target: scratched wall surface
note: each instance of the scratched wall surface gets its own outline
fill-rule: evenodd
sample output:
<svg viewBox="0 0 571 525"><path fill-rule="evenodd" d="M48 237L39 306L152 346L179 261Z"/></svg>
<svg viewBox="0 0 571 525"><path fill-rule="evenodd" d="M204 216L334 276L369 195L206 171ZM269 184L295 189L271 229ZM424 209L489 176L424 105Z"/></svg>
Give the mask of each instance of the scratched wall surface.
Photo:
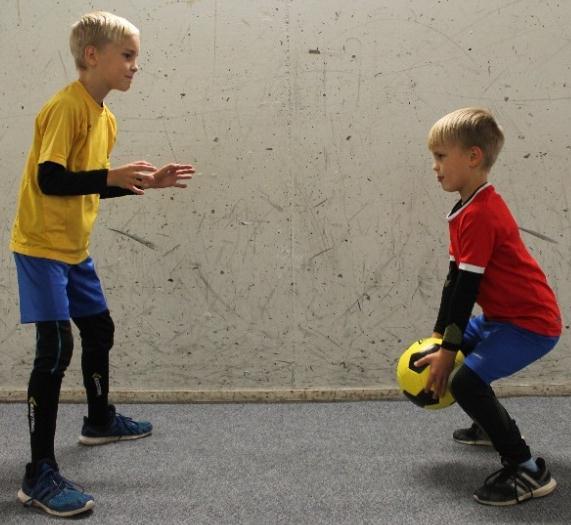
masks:
<svg viewBox="0 0 571 525"><path fill-rule="evenodd" d="M565 318L569 320L571 241L569 198L571 68L571 2L514 0L443 1L237 0L116 0L112 8L138 25L142 32L141 68L130 93L112 93L106 101L119 120L119 139L111 161L116 165L143 158L158 165L171 160L196 163L198 172L187 191L170 190L103 202L91 248L118 328L112 358L113 386L124 390L379 387L394 387L394 362L406 344L431 331L447 266L447 224L444 218L457 197L442 192L434 178L424 139L431 124L444 113L470 104L491 107L506 130L507 142L492 177L521 225L556 242L522 233L531 251L541 263L558 294ZM8 244L22 166L30 143L35 114L50 95L76 76L67 46L68 27L79 15L97 6L91 1L4 0L0 25L0 152L3 166L0 214L0 387L24 390L34 352L34 327L19 325L15 270ZM556 351L510 381L514 384L569 384L571 351L568 335L564 335ZM76 355L63 387L73 389L81 384Z"/></svg>

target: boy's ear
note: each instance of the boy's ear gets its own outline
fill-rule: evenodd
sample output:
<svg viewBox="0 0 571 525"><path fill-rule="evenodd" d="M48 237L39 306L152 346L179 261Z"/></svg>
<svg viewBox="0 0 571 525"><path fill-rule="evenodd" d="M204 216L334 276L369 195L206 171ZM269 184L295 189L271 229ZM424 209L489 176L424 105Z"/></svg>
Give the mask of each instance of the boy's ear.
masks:
<svg viewBox="0 0 571 525"><path fill-rule="evenodd" d="M481 148L477 146L472 146L470 149L470 155L469 157L471 166L473 167L477 167L481 165L484 159L484 154Z"/></svg>
<svg viewBox="0 0 571 525"><path fill-rule="evenodd" d="M95 66L97 62L97 55L98 51L96 47L92 45L89 45L85 47L84 52L84 59L86 64L90 66Z"/></svg>

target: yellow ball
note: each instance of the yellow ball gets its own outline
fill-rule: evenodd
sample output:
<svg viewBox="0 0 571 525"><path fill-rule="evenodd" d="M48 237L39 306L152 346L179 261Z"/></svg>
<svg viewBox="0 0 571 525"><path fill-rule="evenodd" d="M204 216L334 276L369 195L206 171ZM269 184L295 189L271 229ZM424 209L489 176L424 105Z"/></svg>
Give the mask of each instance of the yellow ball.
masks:
<svg viewBox="0 0 571 525"><path fill-rule="evenodd" d="M428 393L424 392L430 372L428 364L422 367L415 367L414 362L429 354L438 350L442 339L430 338L425 338L417 341L404 351L399 359L397 367L397 381L400 388L407 398L415 404L429 410L440 409L452 405L455 401L448 387L446 393L438 399L434 399L432 392ZM455 360L455 368L462 364L464 357L461 352L457 352Z"/></svg>

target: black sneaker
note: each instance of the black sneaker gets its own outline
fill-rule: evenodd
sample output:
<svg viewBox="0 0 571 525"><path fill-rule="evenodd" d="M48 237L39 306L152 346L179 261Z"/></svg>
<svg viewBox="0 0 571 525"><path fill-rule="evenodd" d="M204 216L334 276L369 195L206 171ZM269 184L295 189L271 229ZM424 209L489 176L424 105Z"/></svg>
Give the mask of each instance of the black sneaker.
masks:
<svg viewBox="0 0 571 525"><path fill-rule="evenodd" d="M453 433L453 439L460 443L469 445L492 446L492 442L487 434L478 424L474 422L471 427L462 429L455 430Z"/></svg>
<svg viewBox="0 0 571 525"><path fill-rule="evenodd" d="M514 505L535 497L545 496L554 491L557 485L546 466L545 461L538 457L536 461L539 471L534 473L520 466L506 465L500 470L495 472L486 479L483 486L474 493L474 497L479 503L496 506L503 506Z"/></svg>

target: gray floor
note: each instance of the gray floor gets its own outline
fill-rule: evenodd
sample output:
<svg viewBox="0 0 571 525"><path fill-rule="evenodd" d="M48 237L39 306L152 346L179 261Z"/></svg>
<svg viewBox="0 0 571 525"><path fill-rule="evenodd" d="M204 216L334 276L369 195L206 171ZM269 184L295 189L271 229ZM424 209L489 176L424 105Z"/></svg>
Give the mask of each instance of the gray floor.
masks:
<svg viewBox="0 0 571 525"><path fill-rule="evenodd" d="M76 444L84 408L79 405L61 405L57 443L58 458L63 474L86 487L96 498L96 509L84 518L91 524L336 524L412 524L571 523L571 447L569 439L570 398L516 398L504 400L536 453L545 457L559 485L555 494L514 507L499 509L479 505L472 500L472 492L499 464L491 450L452 443L450 433L466 420L458 407L431 414L405 401L324 404L174 405L132 405L119 407L123 414L151 419L156 429L150 439L89 448ZM56 519L23 507L15 499L28 452L24 404L0 404L0 523L46 523Z"/></svg>

